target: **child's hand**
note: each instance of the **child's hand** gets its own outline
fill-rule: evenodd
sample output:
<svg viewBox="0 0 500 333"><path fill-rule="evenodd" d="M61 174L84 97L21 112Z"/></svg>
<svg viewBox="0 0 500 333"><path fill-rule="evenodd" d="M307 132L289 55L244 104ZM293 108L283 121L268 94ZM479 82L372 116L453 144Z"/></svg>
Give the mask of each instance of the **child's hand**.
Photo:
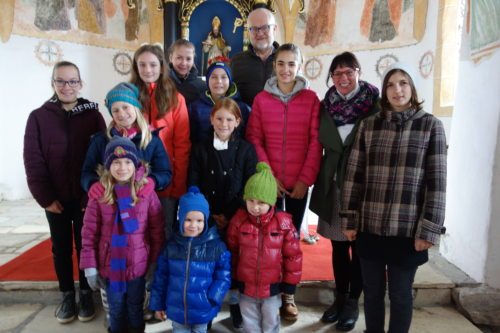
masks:
<svg viewBox="0 0 500 333"><path fill-rule="evenodd" d="M165 311L155 311L155 315L154 313L155 318L162 321L166 321L167 317Z"/></svg>
<svg viewBox="0 0 500 333"><path fill-rule="evenodd" d="M290 192L287 191L280 180L276 179L276 180L278 187L278 197L280 197L280 198L285 194L290 195Z"/></svg>

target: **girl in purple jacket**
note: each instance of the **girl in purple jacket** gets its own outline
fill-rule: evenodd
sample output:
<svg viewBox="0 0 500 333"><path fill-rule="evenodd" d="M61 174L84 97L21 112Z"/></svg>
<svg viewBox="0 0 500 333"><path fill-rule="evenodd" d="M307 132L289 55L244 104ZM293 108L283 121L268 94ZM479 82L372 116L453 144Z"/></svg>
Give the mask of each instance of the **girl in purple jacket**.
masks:
<svg viewBox="0 0 500 333"><path fill-rule="evenodd" d="M79 271L80 289L78 312L76 306L73 273L73 241L79 258L81 246L81 232L85 194L79 183L82 166L91 136L105 128L104 120L98 109L97 103L78 97L82 84L79 69L74 63L62 61L55 64L51 79L51 85L55 94L39 108L29 114L25 132L23 152L27 181L31 193L39 205L44 208L50 230L54 266L63 298L55 313L56 319L62 324L72 322L77 315L80 321L90 321L95 315L92 293L86 281L83 271Z"/></svg>
<svg viewBox="0 0 500 333"><path fill-rule="evenodd" d="M91 196L85 213L82 234L82 248L80 262L80 268L85 270L85 275L89 285L94 290L105 287L109 306L109 332L121 332L128 329L128 332L144 332L145 326L143 308L146 278L152 277L154 265L164 241L164 223L160 201L154 190L154 183L146 177L147 173L139 162L137 149L134 143L126 138L114 136L105 148L104 161L104 169L99 182L95 183L91 187L101 187L102 196L98 199Z"/></svg>

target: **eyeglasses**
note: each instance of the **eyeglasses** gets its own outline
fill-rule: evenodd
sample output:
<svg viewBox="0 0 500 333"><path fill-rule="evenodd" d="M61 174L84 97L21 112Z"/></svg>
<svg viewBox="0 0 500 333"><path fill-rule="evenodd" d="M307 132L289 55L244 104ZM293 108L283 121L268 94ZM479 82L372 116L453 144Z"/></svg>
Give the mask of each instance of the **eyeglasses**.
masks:
<svg viewBox="0 0 500 333"><path fill-rule="evenodd" d="M345 75L349 78L353 78L355 75L359 70L359 68L354 68L356 69L350 69L343 71L335 71L332 73L332 77L337 78L337 79L343 77L341 76Z"/></svg>
<svg viewBox="0 0 500 333"><path fill-rule="evenodd" d="M61 88L63 88L67 83L69 87L73 88L77 87L80 83L82 81L78 80L71 80L67 81L59 79L53 79L54 84L58 87Z"/></svg>
<svg viewBox="0 0 500 333"><path fill-rule="evenodd" d="M256 27L252 26L247 29L253 34L256 35L260 32L261 32L265 34L269 33L270 29L275 25L273 24L268 24L258 27Z"/></svg>

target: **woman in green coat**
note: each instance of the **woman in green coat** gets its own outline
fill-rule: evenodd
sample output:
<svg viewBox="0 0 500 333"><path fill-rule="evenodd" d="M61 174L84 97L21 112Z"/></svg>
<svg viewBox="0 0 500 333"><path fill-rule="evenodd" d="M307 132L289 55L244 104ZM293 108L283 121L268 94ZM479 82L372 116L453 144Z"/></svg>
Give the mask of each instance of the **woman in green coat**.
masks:
<svg viewBox="0 0 500 333"><path fill-rule="evenodd" d="M345 52L333 58L329 71L328 82L331 77L334 85L327 91L322 102L319 139L324 148L324 153L321 164L321 168L311 198L310 209L319 216L318 229L319 234L331 240L333 249L332 257L334 276L336 286L334 303L323 314L322 321L329 323L337 322L336 329L343 331L349 331L353 329L359 315L358 302L362 289L362 283L360 266L355 247L355 241L348 241L342 232L339 214L340 202L340 190L342 186L346 163L361 120L379 111L379 89L365 81L359 80L361 72L361 67L355 55L349 52Z"/></svg>

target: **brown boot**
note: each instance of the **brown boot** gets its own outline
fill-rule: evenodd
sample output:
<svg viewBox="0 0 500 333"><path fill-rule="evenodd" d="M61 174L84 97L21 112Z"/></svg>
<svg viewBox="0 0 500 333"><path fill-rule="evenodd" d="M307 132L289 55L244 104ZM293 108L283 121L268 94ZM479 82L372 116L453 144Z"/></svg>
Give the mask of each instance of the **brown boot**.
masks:
<svg viewBox="0 0 500 333"><path fill-rule="evenodd" d="M298 318L298 310L296 305L294 301L294 295L287 294L283 293L282 296L282 305L280 309L280 313L281 317L288 321L296 321Z"/></svg>

